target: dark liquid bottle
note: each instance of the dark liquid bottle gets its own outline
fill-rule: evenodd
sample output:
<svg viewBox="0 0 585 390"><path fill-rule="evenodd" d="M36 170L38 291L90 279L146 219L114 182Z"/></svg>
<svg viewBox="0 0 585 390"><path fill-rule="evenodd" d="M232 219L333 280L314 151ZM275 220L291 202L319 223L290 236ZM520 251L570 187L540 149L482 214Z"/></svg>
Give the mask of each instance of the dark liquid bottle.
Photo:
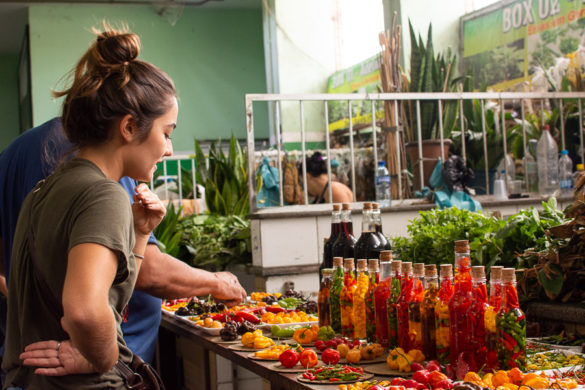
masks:
<svg viewBox="0 0 585 390"><path fill-rule="evenodd" d="M341 231L337 240L336 239L332 246L333 257L354 258L355 253L354 249L357 241L353 235L353 226L351 216L350 204L346 203L342 204L341 221Z"/></svg>
<svg viewBox="0 0 585 390"><path fill-rule="evenodd" d="M381 250L391 250L392 248L390 242L384 234L383 232L382 225L381 215L378 203L372 203L372 216L375 227L375 230L381 243Z"/></svg>
<svg viewBox="0 0 585 390"><path fill-rule="evenodd" d="M323 259L320 267L320 271L326 268L333 268L333 246L335 242L339 237L341 230L341 205L337 204L334 204L331 219L331 234L329 238L324 245L323 255Z"/></svg>
<svg viewBox="0 0 585 390"><path fill-rule="evenodd" d="M355 255L357 258L372 259L379 259L379 254L382 249L381 242L377 233L376 233L372 215L371 203L366 202L363 207L362 224L362 232L355 246Z"/></svg>

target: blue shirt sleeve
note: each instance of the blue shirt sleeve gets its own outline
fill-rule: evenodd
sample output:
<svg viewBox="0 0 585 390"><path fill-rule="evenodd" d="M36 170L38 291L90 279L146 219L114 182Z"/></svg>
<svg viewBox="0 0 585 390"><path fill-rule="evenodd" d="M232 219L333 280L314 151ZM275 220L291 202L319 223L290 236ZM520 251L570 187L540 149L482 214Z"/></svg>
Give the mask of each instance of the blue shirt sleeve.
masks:
<svg viewBox="0 0 585 390"><path fill-rule="evenodd" d="M134 195L136 194L134 190L134 189L137 185L136 181L126 176L121 178L119 182L122 186L127 192L129 196L131 204L133 203ZM157 240L152 232L151 234L148 241L149 244L157 244Z"/></svg>

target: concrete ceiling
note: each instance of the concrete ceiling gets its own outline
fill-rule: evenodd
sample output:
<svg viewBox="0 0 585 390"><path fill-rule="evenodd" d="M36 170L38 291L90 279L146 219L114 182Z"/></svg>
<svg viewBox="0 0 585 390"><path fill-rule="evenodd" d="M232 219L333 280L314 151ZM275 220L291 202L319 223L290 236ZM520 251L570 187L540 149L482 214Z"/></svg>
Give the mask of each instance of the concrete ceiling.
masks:
<svg viewBox="0 0 585 390"><path fill-rule="evenodd" d="M163 5L171 3L183 4L187 7L222 8L261 8L262 0L169 0L165 1L153 0L98 0L78 1L74 0L56 1L39 0L27 1L10 1L0 0L0 54L5 53L18 53L23 39L24 31L27 21L27 7L32 4L61 4L65 3L112 4L144 4Z"/></svg>

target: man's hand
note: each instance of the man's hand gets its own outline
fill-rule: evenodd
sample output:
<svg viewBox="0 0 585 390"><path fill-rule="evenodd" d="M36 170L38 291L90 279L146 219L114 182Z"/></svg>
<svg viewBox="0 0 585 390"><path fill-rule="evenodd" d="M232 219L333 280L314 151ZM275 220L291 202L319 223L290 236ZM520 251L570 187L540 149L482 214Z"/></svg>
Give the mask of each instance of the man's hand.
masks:
<svg viewBox="0 0 585 390"><path fill-rule="evenodd" d="M215 300L219 300L224 302L229 307L239 304L246 299L246 292L239 282L236 276L228 272L218 272L213 274L218 282L218 287L215 293L212 294Z"/></svg>
<svg viewBox="0 0 585 390"><path fill-rule="evenodd" d="M39 375L54 376L61 376L75 374L85 374L98 372L93 367L73 345L70 340L65 340L61 342L53 340L49 340L33 343L25 347L24 351L20 356L24 365L38 367L34 372Z"/></svg>

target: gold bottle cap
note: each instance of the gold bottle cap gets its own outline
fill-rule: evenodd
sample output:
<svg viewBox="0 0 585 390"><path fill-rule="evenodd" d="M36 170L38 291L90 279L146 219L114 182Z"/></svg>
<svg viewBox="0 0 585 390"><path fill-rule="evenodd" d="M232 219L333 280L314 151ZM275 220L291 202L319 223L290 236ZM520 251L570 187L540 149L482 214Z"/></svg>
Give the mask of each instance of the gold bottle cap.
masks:
<svg viewBox="0 0 585 390"><path fill-rule="evenodd" d="M379 260L377 259L369 259L368 262L368 270L371 272L375 272L379 271Z"/></svg>
<svg viewBox="0 0 585 390"><path fill-rule="evenodd" d="M393 257L392 255L392 251L390 250L385 250L380 252L380 261L391 261Z"/></svg>
<svg viewBox="0 0 585 390"><path fill-rule="evenodd" d="M343 260L344 268L344 269L349 270L354 270L355 265L354 264L354 259L352 258L346 258Z"/></svg>
<svg viewBox="0 0 585 390"><path fill-rule="evenodd" d="M341 205L339 204L334 204L333 206L333 210L336 211L340 211L341 209Z"/></svg>
<svg viewBox="0 0 585 390"><path fill-rule="evenodd" d="M357 262L357 270L360 271L365 271L367 268L367 259L358 259Z"/></svg>
<svg viewBox="0 0 585 390"><path fill-rule="evenodd" d="M495 280L501 280L502 276L502 271L504 267L502 266L492 266L490 269L490 279Z"/></svg>
<svg viewBox="0 0 585 390"><path fill-rule="evenodd" d="M343 257L334 257L333 259L333 263L334 267L342 267L343 265Z"/></svg>
<svg viewBox="0 0 585 390"><path fill-rule="evenodd" d="M391 264L391 269L392 273L401 272L402 266L402 261L400 260L393 260Z"/></svg>
<svg viewBox="0 0 585 390"><path fill-rule="evenodd" d="M425 265L424 269L426 278L436 277L437 275L437 268L435 264L431 264L429 265Z"/></svg>
<svg viewBox="0 0 585 390"><path fill-rule="evenodd" d="M402 262L401 266L402 270L402 274L404 275L405 274L412 273L412 262Z"/></svg>
<svg viewBox="0 0 585 390"><path fill-rule="evenodd" d="M465 253L470 251L469 242L468 240L457 240L459 241L455 241L455 252L458 253Z"/></svg>
<svg viewBox="0 0 585 390"><path fill-rule="evenodd" d="M441 264L440 267L440 276L443 277L452 277L453 273L452 270L452 264L447 264Z"/></svg>
<svg viewBox="0 0 585 390"><path fill-rule="evenodd" d="M502 273L502 282L506 283L507 282L514 282L516 281L516 277L515 276L516 270L513 268L503 268Z"/></svg>
<svg viewBox="0 0 585 390"><path fill-rule="evenodd" d="M415 263L413 266L414 271L414 275L419 276L423 276L424 274L424 268L425 264L423 263Z"/></svg>
<svg viewBox="0 0 585 390"><path fill-rule="evenodd" d="M343 203L342 206L342 210L350 210L351 206L350 208L351 205L348 203Z"/></svg>
<svg viewBox="0 0 585 390"><path fill-rule="evenodd" d="M474 279L481 278L485 278L485 267L483 266L472 266L471 268L472 278L476 278Z"/></svg>

